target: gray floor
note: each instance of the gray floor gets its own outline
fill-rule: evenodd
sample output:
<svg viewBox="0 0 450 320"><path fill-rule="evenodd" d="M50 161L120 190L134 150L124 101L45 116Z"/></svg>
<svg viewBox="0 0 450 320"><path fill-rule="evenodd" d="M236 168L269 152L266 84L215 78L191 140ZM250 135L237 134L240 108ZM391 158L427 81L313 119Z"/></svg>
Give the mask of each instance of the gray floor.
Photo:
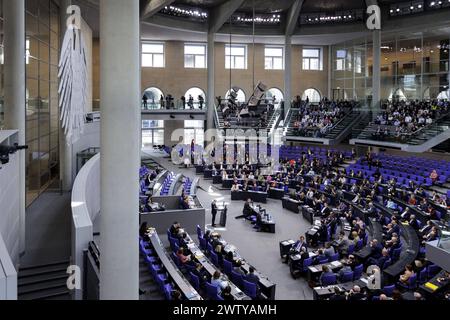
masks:
<svg viewBox="0 0 450 320"><path fill-rule="evenodd" d="M230 191L222 191L212 186L212 181L201 178L200 185L202 189L199 189L197 195L203 206L207 208L206 214L207 224L211 222L210 211L210 204L213 199L229 203L228 218L226 230L217 229L226 241L236 246L240 254L251 264L277 284L276 295L276 300L307 300L312 299L312 291L308 286L306 281L302 278L295 280L290 276L288 265L282 263L279 254L279 242L288 239L296 239L300 234L304 234L310 226L301 216L283 209L280 200L268 199L268 203L262 205L267 211L273 215L276 221L276 233L272 234L255 232L251 224L242 219L237 220L233 218L241 214L244 203L243 201L230 201ZM162 165L168 169L192 178L201 177L195 175L195 170L180 168L173 164L159 153L148 152ZM194 230L189 232L195 234Z"/></svg>
<svg viewBox="0 0 450 320"><path fill-rule="evenodd" d="M21 268L68 260L70 256L70 241L71 237L70 228L70 193L66 193L62 194L49 191L40 196L26 211L26 252L20 261Z"/></svg>

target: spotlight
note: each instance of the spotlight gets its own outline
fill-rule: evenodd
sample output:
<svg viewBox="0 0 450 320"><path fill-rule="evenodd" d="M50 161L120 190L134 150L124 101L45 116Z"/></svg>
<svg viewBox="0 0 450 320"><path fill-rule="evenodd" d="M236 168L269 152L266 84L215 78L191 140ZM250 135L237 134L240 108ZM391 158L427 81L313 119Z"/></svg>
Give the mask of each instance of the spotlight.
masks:
<svg viewBox="0 0 450 320"><path fill-rule="evenodd" d="M430 6L434 6L435 4L435 2L433 0L430 4Z"/></svg>
<svg viewBox="0 0 450 320"><path fill-rule="evenodd" d="M418 8L421 9L422 7L421 3L420 5L419 3Z"/></svg>
<svg viewBox="0 0 450 320"><path fill-rule="evenodd" d="M396 12L400 12L400 8L397 7Z"/></svg>
<svg viewBox="0 0 450 320"><path fill-rule="evenodd" d="M414 10L414 6L412 4L410 7L410 10Z"/></svg>
<svg viewBox="0 0 450 320"><path fill-rule="evenodd" d="M390 9L390 10L391 15L394 11L393 9Z"/></svg>

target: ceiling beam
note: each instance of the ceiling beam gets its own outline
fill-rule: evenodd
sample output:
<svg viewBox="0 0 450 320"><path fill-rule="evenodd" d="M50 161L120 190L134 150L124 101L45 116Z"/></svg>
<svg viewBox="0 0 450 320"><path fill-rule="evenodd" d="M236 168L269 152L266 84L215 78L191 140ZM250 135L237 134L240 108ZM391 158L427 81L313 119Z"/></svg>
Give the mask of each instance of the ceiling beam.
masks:
<svg viewBox="0 0 450 320"><path fill-rule="evenodd" d="M299 17L304 0L295 0L288 12L286 18L286 27L285 34L286 36L290 36L293 34L296 27L297 26Z"/></svg>
<svg viewBox="0 0 450 320"><path fill-rule="evenodd" d="M143 12L141 16L141 20L144 20L152 16L157 13L166 6L170 5L175 1L173 0L148 0L143 10Z"/></svg>
<svg viewBox="0 0 450 320"><path fill-rule="evenodd" d="M237 9L243 4L244 0L229 0L211 10L209 20L210 21L209 28L209 32L217 33L219 30Z"/></svg>

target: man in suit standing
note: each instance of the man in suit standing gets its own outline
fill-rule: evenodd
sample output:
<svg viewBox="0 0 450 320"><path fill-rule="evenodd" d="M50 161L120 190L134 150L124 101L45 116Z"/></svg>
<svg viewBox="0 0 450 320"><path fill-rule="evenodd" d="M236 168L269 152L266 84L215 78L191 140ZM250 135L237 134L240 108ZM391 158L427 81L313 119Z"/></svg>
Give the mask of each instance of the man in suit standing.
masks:
<svg viewBox="0 0 450 320"><path fill-rule="evenodd" d="M212 227L215 227L216 226L215 221L217 213L217 204L216 200L213 200L211 204L211 208L212 222Z"/></svg>

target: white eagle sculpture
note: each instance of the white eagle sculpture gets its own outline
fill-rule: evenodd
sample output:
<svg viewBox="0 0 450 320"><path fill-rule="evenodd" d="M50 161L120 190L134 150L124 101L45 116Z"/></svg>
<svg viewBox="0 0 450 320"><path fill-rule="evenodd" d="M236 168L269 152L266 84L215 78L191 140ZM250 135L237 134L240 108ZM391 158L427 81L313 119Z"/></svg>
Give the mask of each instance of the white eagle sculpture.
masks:
<svg viewBox="0 0 450 320"><path fill-rule="evenodd" d="M59 95L60 118L66 137L66 141L69 145L77 141L82 133L84 128L87 99L87 85L88 81L86 52L85 45L81 30L74 26L67 28L61 49L61 54L59 64L59 71L58 75L59 81L59 87L58 91Z"/></svg>

